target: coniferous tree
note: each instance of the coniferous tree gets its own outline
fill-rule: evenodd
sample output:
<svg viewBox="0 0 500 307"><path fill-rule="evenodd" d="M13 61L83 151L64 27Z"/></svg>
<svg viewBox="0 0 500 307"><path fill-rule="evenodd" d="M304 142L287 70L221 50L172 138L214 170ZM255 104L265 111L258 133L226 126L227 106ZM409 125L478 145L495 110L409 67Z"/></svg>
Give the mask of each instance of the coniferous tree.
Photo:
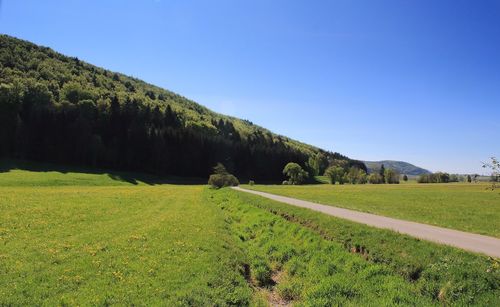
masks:
<svg viewBox="0 0 500 307"><path fill-rule="evenodd" d="M382 164L380 169L379 171L379 175L380 175L382 179L382 183L385 183L386 182L385 175L385 169L384 164Z"/></svg>

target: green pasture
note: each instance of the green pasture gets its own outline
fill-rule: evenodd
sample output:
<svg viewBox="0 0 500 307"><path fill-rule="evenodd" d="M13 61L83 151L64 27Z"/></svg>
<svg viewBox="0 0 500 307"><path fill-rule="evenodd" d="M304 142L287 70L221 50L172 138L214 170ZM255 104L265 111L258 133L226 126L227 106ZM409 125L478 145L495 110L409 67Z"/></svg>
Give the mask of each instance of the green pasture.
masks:
<svg viewBox="0 0 500 307"><path fill-rule="evenodd" d="M0 305L129 305L208 306L292 304L299 306L351 305L409 305L422 306L450 304L499 305L500 266L497 260L323 215L309 210L294 207L228 189L213 190L203 185L182 185L164 184L161 179L137 174L112 175L108 172L46 171L10 169L0 172Z"/></svg>
<svg viewBox="0 0 500 307"><path fill-rule="evenodd" d="M363 185L337 185L325 184L294 186L274 185L265 185L243 186L247 188L307 200L324 204L408 220L492 236L500 238L500 192L488 190L488 183L469 183L431 184L406 183L397 185L382 184L378 185L367 184Z"/></svg>

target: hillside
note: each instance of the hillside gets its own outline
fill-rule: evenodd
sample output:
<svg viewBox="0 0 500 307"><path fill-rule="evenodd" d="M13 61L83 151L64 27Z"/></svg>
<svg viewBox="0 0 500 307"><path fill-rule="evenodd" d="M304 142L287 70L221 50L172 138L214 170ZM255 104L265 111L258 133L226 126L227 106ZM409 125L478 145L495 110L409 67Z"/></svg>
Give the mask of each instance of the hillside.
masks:
<svg viewBox="0 0 500 307"><path fill-rule="evenodd" d="M64 56L50 49L4 35L0 35L0 156L51 162L185 176L206 177L217 162L222 162L239 177L280 181L282 168L287 162L294 161L306 166L308 159L322 152L332 159L348 159L350 163L363 166L361 162L351 160L337 153L326 152L320 149L271 132L248 121L216 113L182 96L134 78L91 65L76 58Z"/></svg>
<svg viewBox="0 0 500 307"><path fill-rule="evenodd" d="M382 161L363 161L367 168L369 173L376 172L380 169L382 163L386 169L392 169L396 171L401 174L412 175L419 175L432 173L427 170L406 162L389 160Z"/></svg>

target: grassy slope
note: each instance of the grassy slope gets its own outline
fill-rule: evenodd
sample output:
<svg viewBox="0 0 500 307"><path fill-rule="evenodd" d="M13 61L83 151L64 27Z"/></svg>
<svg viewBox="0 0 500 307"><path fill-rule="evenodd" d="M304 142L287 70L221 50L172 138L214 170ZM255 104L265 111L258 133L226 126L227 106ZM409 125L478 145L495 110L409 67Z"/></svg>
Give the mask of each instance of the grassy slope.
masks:
<svg viewBox="0 0 500 307"><path fill-rule="evenodd" d="M500 194L486 189L487 184L413 184L409 183L397 185L336 185L270 186L258 185L245 187L272 193L289 196L326 204L409 220L450 228L498 237L500 237Z"/></svg>
<svg viewBox="0 0 500 307"><path fill-rule="evenodd" d="M269 262L276 262L293 278L285 279L284 285L278 285L278 289L287 293L297 293L308 300L317 289L331 289L319 295L321 306L327 297L351 292L341 290L338 283L344 283L353 289L355 293L370 293L349 302L359 303L363 305L382 306L393 304L411 305L412 299L407 295L415 295L415 305L428 305L427 299L432 299L432 304L449 305L463 305L498 306L500 302L500 261L450 247L444 246L398 234L392 231L373 228L308 210L265 199L254 195L229 190L226 199L230 199L232 204L243 203L245 216L254 208L260 208L283 218L269 223L269 228L258 227L255 222L240 228L244 239L250 251L265 251ZM304 227L321 236L324 240L318 243L313 235L304 234ZM280 230L283 219L303 227L290 226L285 230ZM342 249L361 259L366 259L368 263L358 263L356 259L346 256ZM343 276L336 276L336 272L346 272L352 276L340 282ZM355 285L351 284L351 279L356 280L361 276L366 278L366 282L360 281ZM404 277L392 285L390 280L393 275ZM320 248L327 242L331 242L331 247L324 249ZM299 243L295 245L291 244L294 237ZM365 298L373 299L372 303L366 303ZM326 274L323 270L330 270L331 274ZM380 285L373 284L378 279ZM281 226L275 228L275 223Z"/></svg>
<svg viewBox="0 0 500 307"><path fill-rule="evenodd" d="M484 257L333 218L311 211L293 207L227 189L216 191L200 186L188 186L133 184L101 175L94 177L96 185L88 184L96 174L13 171L0 175L0 304L44 305L69 304L138 304L143 305L262 304L280 301L292 301L299 305L337 304L352 305L432 305L451 303L494 305L498 303L500 278L498 263Z"/></svg>

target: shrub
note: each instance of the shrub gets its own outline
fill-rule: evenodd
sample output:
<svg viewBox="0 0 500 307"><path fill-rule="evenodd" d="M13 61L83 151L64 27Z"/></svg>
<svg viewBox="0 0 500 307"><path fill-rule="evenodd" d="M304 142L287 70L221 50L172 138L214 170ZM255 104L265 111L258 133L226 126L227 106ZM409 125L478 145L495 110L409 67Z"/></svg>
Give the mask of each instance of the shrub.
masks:
<svg viewBox="0 0 500 307"><path fill-rule="evenodd" d="M399 184L399 174L395 171L391 169L386 169L384 175L386 183L391 184Z"/></svg>
<svg viewBox="0 0 500 307"><path fill-rule="evenodd" d="M371 173L368 178L368 182L372 184L380 184L384 183L384 180L382 176L378 173Z"/></svg>
<svg viewBox="0 0 500 307"><path fill-rule="evenodd" d="M219 163L213 168L214 170L214 174L210 175L208 182L209 186L210 184L212 188L220 188L230 186L235 186L239 185L239 182L237 178L233 175L228 173L225 167L220 163Z"/></svg>
<svg viewBox="0 0 500 307"><path fill-rule="evenodd" d="M239 182L237 178L233 175L229 174L225 175L217 174L213 174L209 176L208 184L210 185L214 188L220 188L230 186L235 186L239 185Z"/></svg>
<svg viewBox="0 0 500 307"><path fill-rule="evenodd" d="M367 181L366 175L365 171L355 166L354 166L350 168L348 173L347 174L347 178L349 183L354 184L365 184Z"/></svg>
<svg viewBox="0 0 500 307"><path fill-rule="evenodd" d="M429 183L430 177L428 174L422 174L424 175L420 175L417 179L417 182L420 183Z"/></svg>
<svg viewBox="0 0 500 307"><path fill-rule="evenodd" d="M358 183L361 184L366 184L368 181L368 176L364 171L358 175Z"/></svg>

